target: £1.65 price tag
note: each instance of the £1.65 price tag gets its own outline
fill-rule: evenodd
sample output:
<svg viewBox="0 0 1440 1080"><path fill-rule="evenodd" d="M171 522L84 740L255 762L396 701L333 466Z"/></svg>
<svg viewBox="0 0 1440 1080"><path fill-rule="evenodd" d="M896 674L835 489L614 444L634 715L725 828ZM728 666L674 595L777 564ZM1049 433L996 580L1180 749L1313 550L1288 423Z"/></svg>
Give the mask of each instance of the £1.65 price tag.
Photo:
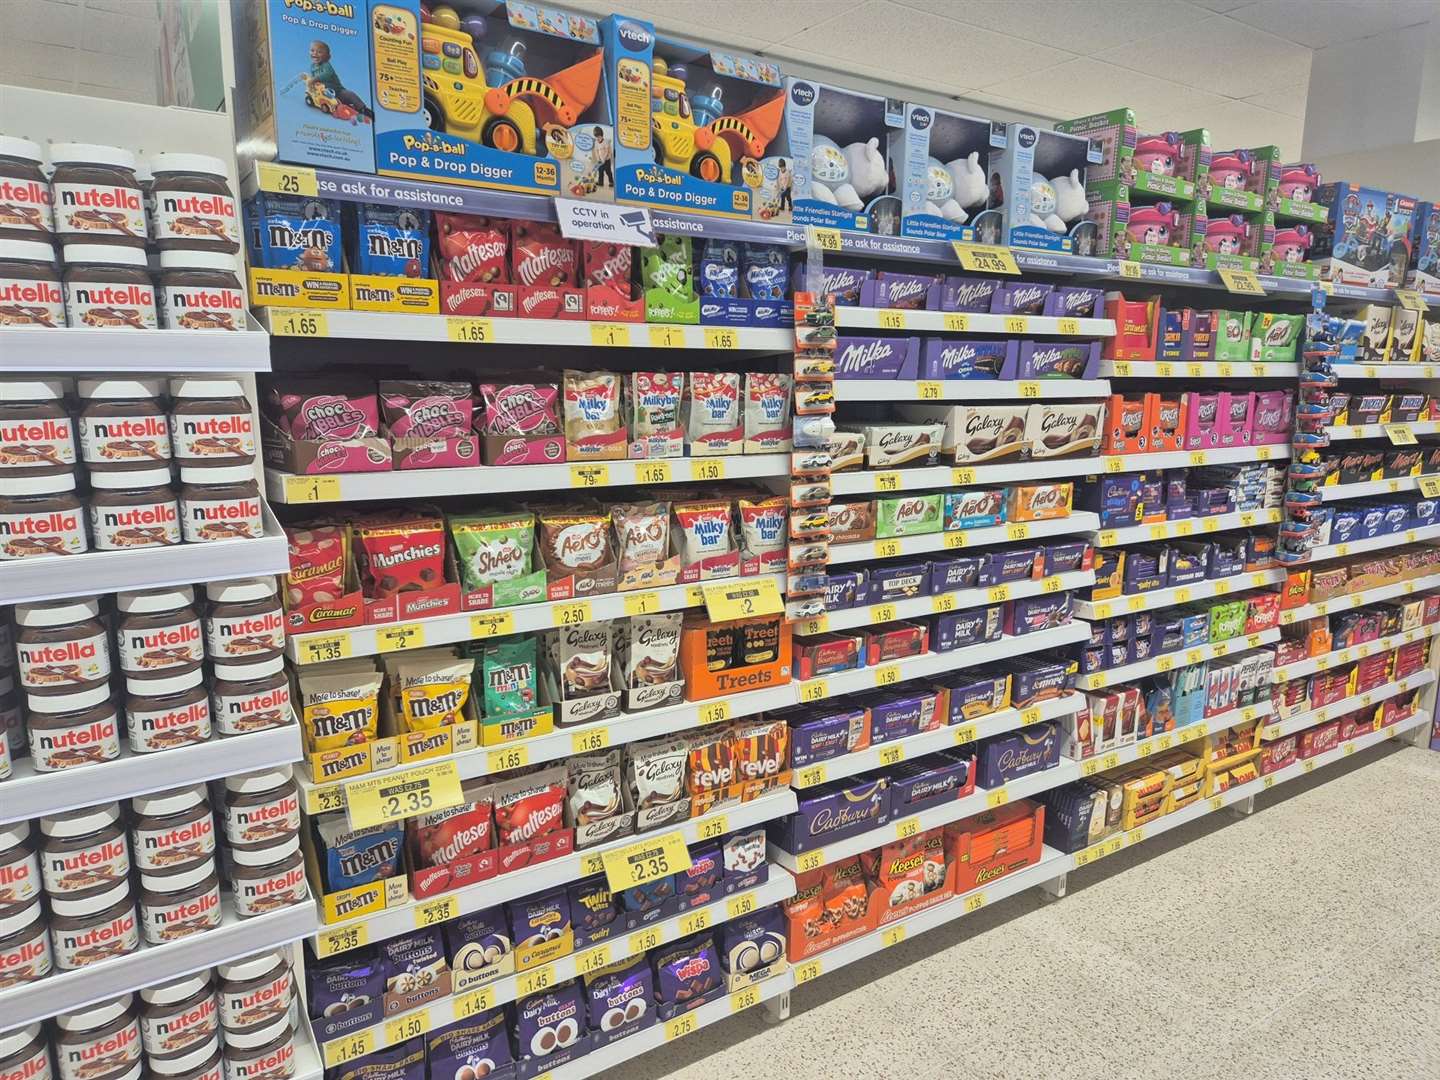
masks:
<svg viewBox="0 0 1440 1080"><path fill-rule="evenodd" d="M630 845L602 852L605 871L611 890L616 893L689 869L691 865L690 855L683 836L679 831L671 831Z"/></svg>
<svg viewBox="0 0 1440 1080"><path fill-rule="evenodd" d="M460 805L464 799L455 761L445 761L350 782L345 785L347 814L352 828L363 828Z"/></svg>

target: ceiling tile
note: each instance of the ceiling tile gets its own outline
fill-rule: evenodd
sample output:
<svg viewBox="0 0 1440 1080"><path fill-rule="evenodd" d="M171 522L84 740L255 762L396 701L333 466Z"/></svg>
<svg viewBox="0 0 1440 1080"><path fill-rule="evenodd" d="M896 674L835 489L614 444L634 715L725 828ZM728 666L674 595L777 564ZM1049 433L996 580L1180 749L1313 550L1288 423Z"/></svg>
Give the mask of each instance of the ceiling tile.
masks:
<svg viewBox="0 0 1440 1080"><path fill-rule="evenodd" d="M1198 109L1182 109L1166 114L1165 125L1182 130L1197 127L1204 127L1210 130L1212 148L1216 150L1273 145L1280 147L1286 160L1296 160L1300 154L1304 120L1242 101L1230 101Z"/></svg>
<svg viewBox="0 0 1440 1080"><path fill-rule="evenodd" d="M897 72L892 68L850 60L838 65L835 57L828 53L814 52L789 45L777 45L764 49L764 56L778 60L783 71L788 73L785 61L790 60L817 68L813 77L839 85L845 85L847 74L851 83L866 79L888 84L885 88L869 89L871 93L904 98L905 84L897 82ZM951 95L970 95L974 89L959 82L949 82L937 79L928 83L925 90L929 99ZM955 69L953 74L964 75L961 70ZM856 89L867 90L863 85Z"/></svg>
<svg viewBox="0 0 1440 1080"><path fill-rule="evenodd" d="M958 20L990 30L1085 56L1159 32L1178 33L1212 13L1183 0L1090 0L1081 7L1072 0L964 0L896 0L902 5Z"/></svg>
<svg viewBox="0 0 1440 1080"><path fill-rule="evenodd" d="M661 28L679 36L750 49L759 48L797 34L809 27L843 15L860 4L862 0L791 0L776 4L768 0L729 0L722 5L709 0L629 0L622 6L643 18L648 18ZM608 13L616 7L615 0L588 0L587 8Z"/></svg>
<svg viewBox="0 0 1440 1080"><path fill-rule="evenodd" d="M1126 106L1136 110L1138 124L1147 128L1156 127L1153 117L1184 108L1202 108L1223 103L1226 99L1214 93L1144 75L1092 59L1080 58L1041 72L981 87L989 92L1033 104L1055 118L1072 118Z"/></svg>
<svg viewBox="0 0 1440 1080"><path fill-rule="evenodd" d="M1310 0L1257 0L1226 12L1228 17L1313 49L1320 48L1426 22L1437 15L1434 0L1326 0L1322 5Z"/></svg>
<svg viewBox="0 0 1440 1080"><path fill-rule="evenodd" d="M1296 85L1277 89L1250 96L1244 100L1255 105L1301 119L1305 114L1308 96L1308 81Z"/></svg>
<svg viewBox="0 0 1440 1080"><path fill-rule="evenodd" d="M1215 91L1229 97L1241 98L1308 79L1312 50L1237 22L1225 16L1214 16L1190 27L1178 40L1162 33L1100 54L1097 58L1136 71Z"/></svg>

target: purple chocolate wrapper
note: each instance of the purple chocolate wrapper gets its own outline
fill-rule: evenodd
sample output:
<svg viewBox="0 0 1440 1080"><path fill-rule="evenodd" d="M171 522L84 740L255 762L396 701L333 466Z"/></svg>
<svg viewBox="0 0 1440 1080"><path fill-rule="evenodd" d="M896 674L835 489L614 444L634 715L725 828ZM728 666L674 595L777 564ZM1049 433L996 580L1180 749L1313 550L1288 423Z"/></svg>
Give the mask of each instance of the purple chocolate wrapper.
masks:
<svg viewBox="0 0 1440 1080"><path fill-rule="evenodd" d="M545 1059L547 1067L557 1066L587 1048L585 1037L588 1029L583 991L577 980L571 980L521 1000L516 1004L515 1042L523 1059Z"/></svg>
<svg viewBox="0 0 1440 1080"><path fill-rule="evenodd" d="M655 977L655 993L661 1017L667 1019L713 998L723 989L724 981L712 934L707 931L676 942L652 954Z"/></svg>
<svg viewBox="0 0 1440 1080"><path fill-rule="evenodd" d="M981 740L978 757L978 783L988 789L996 788L1008 782L1053 766L1058 763L1060 746L1059 729L1053 722L1044 722Z"/></svg>
<svg viewBox="0 0 1440 1080"><path fill-rule="evenodd" d="M655 1023L657 1013L654 1002L653 973L646 957L640 954L619 969L606 969L585 979L585 994L588 1004L588 1026L602 1046Z"/></svg>
<svg viewBox="0 0 1440 1080"><path fill-rule="evenodd" d="M991 309L992 299L1000 280L959 275L946 275L942 285L940 311L952 312L988 313Z"/></svg>
<svg viewBox="0 0 1440 1080"><path fill-rule="evenodd" d="M990 309L992 313L1040 315L1043 311L1046 300L1055 287L1049 284L1030 282L1015 282L1005 281L1000 283L993 296Z"/></svg>
<svg viewBox="0 0 1440 1080"><path fill-rule="evenodd" d="M993 380L1005 377L1008 367L1012 367L1018 356L1019 343L1015 340L965 340L934 338L926 338L920 350L919 378L929 380Z"/></svg>
<svg viewBox="0 0 1440 1080"><path fill-rule="evenodd" d="M842 335L837 337L834 355L836 379L865 379L904 380L916 378L919 347L918 339L911 337L889 337Z"/></svg>
<svg viewBox="0 0 1440 1080"><path fill-rule="evenodd" d="M722 970L728 974L754 975L770 965L783 960L786 954L786 938L784 917L778 905L771 905L742 918L724 923L720 928L719 953Z"/></svg>
<svg viewBox="0 0 1440 1080"><path fill-rule="evenodd" d="M860 781L852 780L839 781L798 792L799 808L795 814L771 823L768 827L772 840L787 852L800 853L883 824L888 820L888 786L884 780Z"/></svg>
<svg viewBox="0 0 1440 1080"><path fill-rule="evenodd" d="M432 1032L425 1038L430 1080L453 1080L460 1077L463 1069L471 1069L470 1075L490 1078L513 1062L505 1006L500 1006L480 1013Z"/></svg>
<svg viewBox="0 0 1440 1080"><path fill-rule="evenodd" d="M490 908L445 922L443 926L450 959L450 966L457 979L475 978L496 965L512 950L512 941L500 908Z"/></svg>

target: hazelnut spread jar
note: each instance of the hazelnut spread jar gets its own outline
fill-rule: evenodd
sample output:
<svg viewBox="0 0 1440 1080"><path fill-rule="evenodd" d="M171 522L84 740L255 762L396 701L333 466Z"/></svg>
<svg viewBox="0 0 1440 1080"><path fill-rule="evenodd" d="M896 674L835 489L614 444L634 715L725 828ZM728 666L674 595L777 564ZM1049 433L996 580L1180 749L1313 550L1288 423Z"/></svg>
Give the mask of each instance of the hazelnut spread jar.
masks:
<svg viewBox="0 0 1440 1080"><path fill-rule="evenodd" d="M158 329L155 291L144 249L107 246L90 243L67 243L64 248L64 287L68 326L74 328L82 327L112 329Z"/></svg>
<svg viewBox="0 0 1440 1080"><path fill-rule="evenodd" d="M163 1078L167 1080L224 1080L220 1043L218 1037L212 1036L205 1041L175 1053L166 1055L147 1054L146 1062L150 1076Z"/></svg>
<svg viewBox="0 0 1440 1080"><path fill-rule="evenodd" d="M293 990L293 979L290 967L282 952L268 952L217 967L220 1018L227 1043L235 1034L248 1034L264 1030L288 1017Z"/></svg>
<svg viewBox="0 0 1440 1080"><path fill-rule="evenodd" d="M96 599L83 597L16 605L16 650L20 685L31 695L65 694L106 686L111 672L108 634L99 619L99 605Z"/></svg>
<svg viewBox="0 0 1440 1080"><path fill-rule="evenodd" d="M36 855L31 845L28 822L18 821L0 826L0 909L25 902L39 895L41 888L41 878Z"/></svg>
<svg viewBox="0 0 1440 1080"><path fill-rule="evenodd" d="M37 1023L24 1028L15 1029L0 1035L0 1080L52 1080L52 1075L48 1045L41 1025Z"/></svg>
<svg viewBox="0 0 1440 1080"><path fill-rule="evenodd" d="M117 885L127 885L131 862L117 804L112 803L77 810L41 819L40 827L43 839L39 854L45 891L52 901L64 897L92 897L109 891Z"/></svg>
<svg viewBox="0 0 1440 1080"><path fill-rule="evenodd" d="M122 882L109 890L94 896L52 898L50 927L55 965L61 971L73 970L133 952L139 947L138 918L128 882Z"/></svg>
<svg viewBox="0 0 1440 1080"><path fill-rule="evenodd" d="M89 507L89 518L95 550L123 550L179 544L181 539L179 504L175 491L169 486L170 472L168 465L160 465L149 469L119 472L97 472L89 475L92 488Z"/></svg>
<svg viewBox="0 0 1440 1080"><path fill-rule="evenodd" d="M183 673L142 680L127 680L126 715L130 749L137 754L153 753L208 741L211 731L209 697L201 684L203 674L199 669Z"/></svg>
<svg viewBox="0 0 1440 1080"><path fill-rule="evenodd" d="M200 621L192 605L194 596L190 585L118 593L116 599L119 620L115 630L119 663L131 692L148 693L148 689L137 684L153 679L185 674L198 670L204 657Z"/></svg>
<svg viewBox="0 0 1440 1080"><path fill-rule="evenodd" d="M84 243L125 246L143 250L147 237L147 224L143 194L135 173L136 159L131 151L111 146L75 143L57 143L51 145L51 159L56 168L51 183L56 234L62 243Z"/></svg>
<svg viewBox="0 0 1440 1080"><path fill-rule="evenodd" d="M183 250L161 252L157 296L161 322L166 328L239 331L245 328L246 297L237 274L236 256L216 252Z"/></svg>
<svg viewBox="0 0 1440 1080"><path fill-rule="evenodd" d="M141 990L140 1030L145 1051L151 1058L168 1057L203 1045L208 1051L218 1032L218 1002L208 971L203 971Z"/></svg>
<svg viewBox="0 0 1440 1080"><path fill-rule="evenodd" d="M153 945L162 944L219 927L221 920L221 907L218 876L212 859L202 859L191 865L140 873L141 894L140 899L142 931L146 942Z"/></svg>
<svg viewBox="0 0 1440 1080"><path fill-rule="evenodd" d="M38 980L49 974L54 966L40 899L37 897L23 903L0 909L0 989Z"/></svg>
<svg viewBox="0 0 1440 1080"><path fill-rule="evenodd" d="M231 851L230 877L237 914L244 919L304 902L308 894L304 864L298 834L247 847L235 847Z"/></svg>
<svg viewBox="0 0 1440 1080"><path fill-rule="evenodd" d="M89 689L51 696L30 696L27 713L27 726L32 763L37 772L54 772L114 760L119 757L119 712L107 684Z"/></svg>
<svg viewBox="0 0 1440 1080"><path fill-rule="evenodd" d="M48 245L53 242L54 225L50 185L42 168L43 154L39 144L19 137L0 135L0 239L43 242Z"/></svg>
<svg viewBox="0 0 1440 1080"><path fill-rule="evenodd" d="M56 1062L61 1080L131 1080L132 1072L140 1067L142 1044L132 995L128 995L55 1018L55 1049Z"/></svg>
<svg viewBox="0 0 1440 1080"><path fill-rule="evenodd" d="M60 379L29 379L0 382L0 479L7 480L20 477L70 475L76 460L72 423L64 404L65 385ZM0 313L0 327L6 324Z"/></svg>
<svg viewBox="0 0 1440 1080"><path fill-rule="evenodd" d="M288 1020L282 1020L258 1032L241 1034L226 1033L223 1058L226 1080L287 1080L294 1075L296 1067L294 1035Z"/></svg>
<svg viewBox="0 0 1440 1080"><path fill-rule="evenodd" d="M209 583L205 586L208 604L205 620L206 647L212 660L239 665L248 660L261 660L280 655L284 647L284 617L274 578L251 578Z"/></svg>
<svg viewBox="0 0 1440 1080"><path fill-rule="evenodd" d="M227 166L220 158L190 153L164 153L153 155L147 163L153 175L152 195L154 204L153 237L162 252L180 249L234 253L239 251L240 230L237 203L229 187Z"/></svg>
<svg viewBox="0 0 1440 1080"><path fill-rule="evenodd" d="M170 463L171 449L168 418L160 403L161 383L154 379L111 378L78 380L78 394L82 403L78 419L81 458L92 477L96 473L150 468Z"/></svg>
<svg viewBox="0 0 1440 1080"><path fill-rule="evenodd" d="M175 460L181 467L249 464L254 461L256 441L255 425L251 407L239 382L232 379L187 377L170 380L170 390L172 398L171 429Z"/></svg>
<svg viewBox="0 0 1440 1080"><path fill-rule="evenodd" d="M193 866L210 861L216 849L215 823L203 784L133 798L131 838L135 863L142 873Z"/></svg>
<svg viewBox="0 0 1440 1080"><path fill-rule="evenodd" d="M300 823L300 810L298 790L290 765L229 777L225 781L226 796L222 813L226 838L233 847L263 844L298 834Z"/></svg>
<svg viewBox="0 0 1440 1080"><path fill-rule="evenodd" d="M0 560L79 554L89 549L84 513L80 499L75 493L76 481L73 473L67 471L63 474L6 479L0 487Z"/></svg>
<svg viewBox="0 0 1440 1080"><path fill-rule="evenodd" d="M0 238L0 326L62 327L66 325L62 279L55 263L53 250L49 244L35 241ZM5 208L0 204L0 220L4 220Z"/></svg>
<svg viewBox="0 0 1440 1080"><path fill-rule="evenodd" d="M213 680L210 687L212 700L212 722L220 736L234 736L288 725L291 721L291 711L289 682L283 670L283 660L279 655L248 663L213 662L212 670Z"/></svg>
<svg viewBox="0 0 1440 1080"><path fill-rule="evenodd" d="M200 543L231 539L255 539L264 536L264 523L260 493L252 466L241 465L225 467L182 467L180 471L183 485L180 495L183 538L188 543Z"/></svg>

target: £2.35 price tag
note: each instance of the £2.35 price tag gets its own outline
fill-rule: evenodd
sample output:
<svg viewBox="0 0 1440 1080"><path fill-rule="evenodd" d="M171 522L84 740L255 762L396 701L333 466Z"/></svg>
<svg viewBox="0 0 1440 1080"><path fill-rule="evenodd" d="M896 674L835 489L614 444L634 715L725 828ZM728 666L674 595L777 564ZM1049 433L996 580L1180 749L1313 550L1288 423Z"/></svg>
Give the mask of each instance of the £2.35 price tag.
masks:
<svg viewBox="0 0 1440 1080"><path fill-rule="evenodd" d="M351 828L363 828L460 805L464 799L455 761L444 761L349 782L345 785L347 814Z"/></svg>
<svg viewBox="0 0 1440 1080"><path fill-rule="evenodd" d="M630 845L601 852L605 870L612 892L617 893L689 869L692 863L682 832L672 831Z"/></svg>

